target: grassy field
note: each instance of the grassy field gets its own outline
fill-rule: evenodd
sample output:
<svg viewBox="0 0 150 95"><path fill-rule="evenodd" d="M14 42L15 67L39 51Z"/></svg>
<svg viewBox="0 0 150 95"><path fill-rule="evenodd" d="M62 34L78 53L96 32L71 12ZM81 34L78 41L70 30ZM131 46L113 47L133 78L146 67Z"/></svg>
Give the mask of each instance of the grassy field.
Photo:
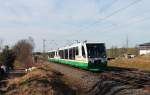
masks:
<svg viewBox="0 0 150 95"><path fill-rule="evenodd" d="M111 66L119 67L132 68L136 68L142 70L146 70L150 71L150 56L138 56L140 57L132 58L132 59L118 58L114 60L109 61L108 65Z"/></svg>

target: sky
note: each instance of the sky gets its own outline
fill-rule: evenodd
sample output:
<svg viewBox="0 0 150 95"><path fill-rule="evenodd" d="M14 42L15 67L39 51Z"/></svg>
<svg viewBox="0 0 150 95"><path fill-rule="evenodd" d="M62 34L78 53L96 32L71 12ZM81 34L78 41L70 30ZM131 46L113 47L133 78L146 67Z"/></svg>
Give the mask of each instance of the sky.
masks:
<svg viewBox="0 0 150 95"><path fill-rule="evenodd" d="M33 37L35 44L35 50L41 51L43 46L43 40L46 40L46 50L64 46L65 45L73 43L76 40L82 41L86 40L90 42L102 42L106 43L107 48L114 46L122 47L126 45L126 41L127 37L129 41L129 46L132 47L141 43L150 42L150 8L149 3L150 5L150 0L0 0L0 39L2 39L4 44L13 45L19 40L23 39L27 39L29 37Z"/></svg>

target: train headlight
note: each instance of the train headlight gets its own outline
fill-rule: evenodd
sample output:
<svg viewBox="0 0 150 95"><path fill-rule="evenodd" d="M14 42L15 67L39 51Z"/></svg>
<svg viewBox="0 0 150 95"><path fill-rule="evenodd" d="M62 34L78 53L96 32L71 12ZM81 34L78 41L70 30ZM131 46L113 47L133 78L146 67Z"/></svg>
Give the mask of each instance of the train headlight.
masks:
<svg viewBox="0 0 150 95"><path fill-rule="evenodd" d="M101 59L102 64L103 63L106 62L106 59Z"/></svg>
<svg viewBox="0 0 150 95"><path fill-rule="evenodd" d="M102 59L101 62L104 63L106 61Z"/></svg>

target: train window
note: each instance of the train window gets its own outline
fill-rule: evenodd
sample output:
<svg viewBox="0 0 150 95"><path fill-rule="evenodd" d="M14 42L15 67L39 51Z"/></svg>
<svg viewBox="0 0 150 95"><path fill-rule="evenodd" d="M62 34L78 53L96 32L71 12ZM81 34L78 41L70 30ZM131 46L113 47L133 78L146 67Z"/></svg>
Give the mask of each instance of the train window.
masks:
<svg viewBox="0 0 150 95"><path fill-rule="evenodd" d="M75 55L79 55L78 47L75 47Z"/></svg>
<svg viewBox="0 0 150 95"><path fill-rule="evenodd" d="M54 58L55 54L55 52L50 52L49 55L50 58Z"/></svg>
<svg viewBox="0 0 150 95"><path fill-rule="evenodd" d="M63 58L64 60L65 58L65 50L62 50Z"/></svg>
<svg viewBox="0 0 150 95"><path fill-rule="evenodd" d="M63 50L60 50L59 53L60 58L64 59L64 57Z"/></svg>
<svg viewBox="0 0 150 95"><path fill-rule="evenodd" d="M72 49L70 47L69 52L69 59L72 59Z"/></svg>
<svg viewBox="0 0 150 95"><path fill-rule="evenodd" d="M53 58L53 54L51 52L50 57Z"/></svg>
<svg viewBox="0 0 150 95"><path fill-rule="evenodd" d="M51 57L51 53L49 53L49 57Z"/></svg>
<svg viewBox="0 0 150 95"><path fill-rule="evenodd" d="M70 59L74 60L75 58L75 48L70 48L69 51L69 59Z"/></svg>
<svg viewBox="0 0 150 95"><path fill-rule="evenodd" d="M59 51L59 55L61 59L61 51Z"/></svg>
<svg viewBox="0 0 150 95"><path fill-rule="evenodd" d="M86 47L87 45L87 50L88 56L89 58L93 58L106 57L106 53L105 46L104 44L87 44Z"/></svg>
<svg viewBox="0 0 150 95"><path fill-rule="evenodd" d="M63 56L62 50L59 50L59 55L61 59Z"/></svg>
<svg viewBox="0 0 150 95"><path fill-rule="evenodd" d="M52 52L52 58L54 58L55 54L55 52Z"/></svg>
<svg viewBox="0 0 150 95"><path fill-rule="evenodd" d="M65 52L65 57L64 55L65 59L68 59L68 49L64 50Z"/></svg>
<svg viewBox="0 0 150 95"><path fill-rule="evenodd" d="M64 58L62 59L65 59L65 50L63 50L63 54Z"/></svg>
<svg viewBox="0 0 150 95"><path fill-rule="evenodd" d="M83 46L82 47L82 56L85 57L86 57L85 54L85 50Z"/></svg>
<svg viewBox="0 0 150 95"><path fill-rule="evenodd" d="M51 53L49 53L49 57L51 58Z"/></svg>
<svg viewBox="0 0 150 95"><path fill-rule="evenodd" d="M75 48L72 48L72 58L74 61L75 57L75 50L76 52Z"/></svg>
<svg viewBox="0 0 150 95"><path fill-rule="evenodd" d="M65 59L64 52L64 50L62 50L62 58Z"/></svg>

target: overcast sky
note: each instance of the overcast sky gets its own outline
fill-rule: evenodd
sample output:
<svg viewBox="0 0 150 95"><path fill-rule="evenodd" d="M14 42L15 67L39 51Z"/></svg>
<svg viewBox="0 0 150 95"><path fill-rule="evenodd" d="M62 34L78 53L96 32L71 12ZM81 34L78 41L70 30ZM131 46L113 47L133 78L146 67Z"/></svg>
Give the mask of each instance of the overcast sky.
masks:
<svg viewBox="0 0 150 95"><path fill-rule="evenodd" d="M87 40L91 42L105 42L108 48L112 46L112 45L116 45L120 47L125 46L127 35L129 39L129 45L134 46L139 43L150 42L150 0L0 0L0 38L3 39L5 44L13 45L17 41L21 39L27 38L30 36L34 38L36 45L36 50L42 50L42 40L46 38L46 48L48 49L65 45L67 43L73 42L73 40L81 40L79 41Z"/></svg>

